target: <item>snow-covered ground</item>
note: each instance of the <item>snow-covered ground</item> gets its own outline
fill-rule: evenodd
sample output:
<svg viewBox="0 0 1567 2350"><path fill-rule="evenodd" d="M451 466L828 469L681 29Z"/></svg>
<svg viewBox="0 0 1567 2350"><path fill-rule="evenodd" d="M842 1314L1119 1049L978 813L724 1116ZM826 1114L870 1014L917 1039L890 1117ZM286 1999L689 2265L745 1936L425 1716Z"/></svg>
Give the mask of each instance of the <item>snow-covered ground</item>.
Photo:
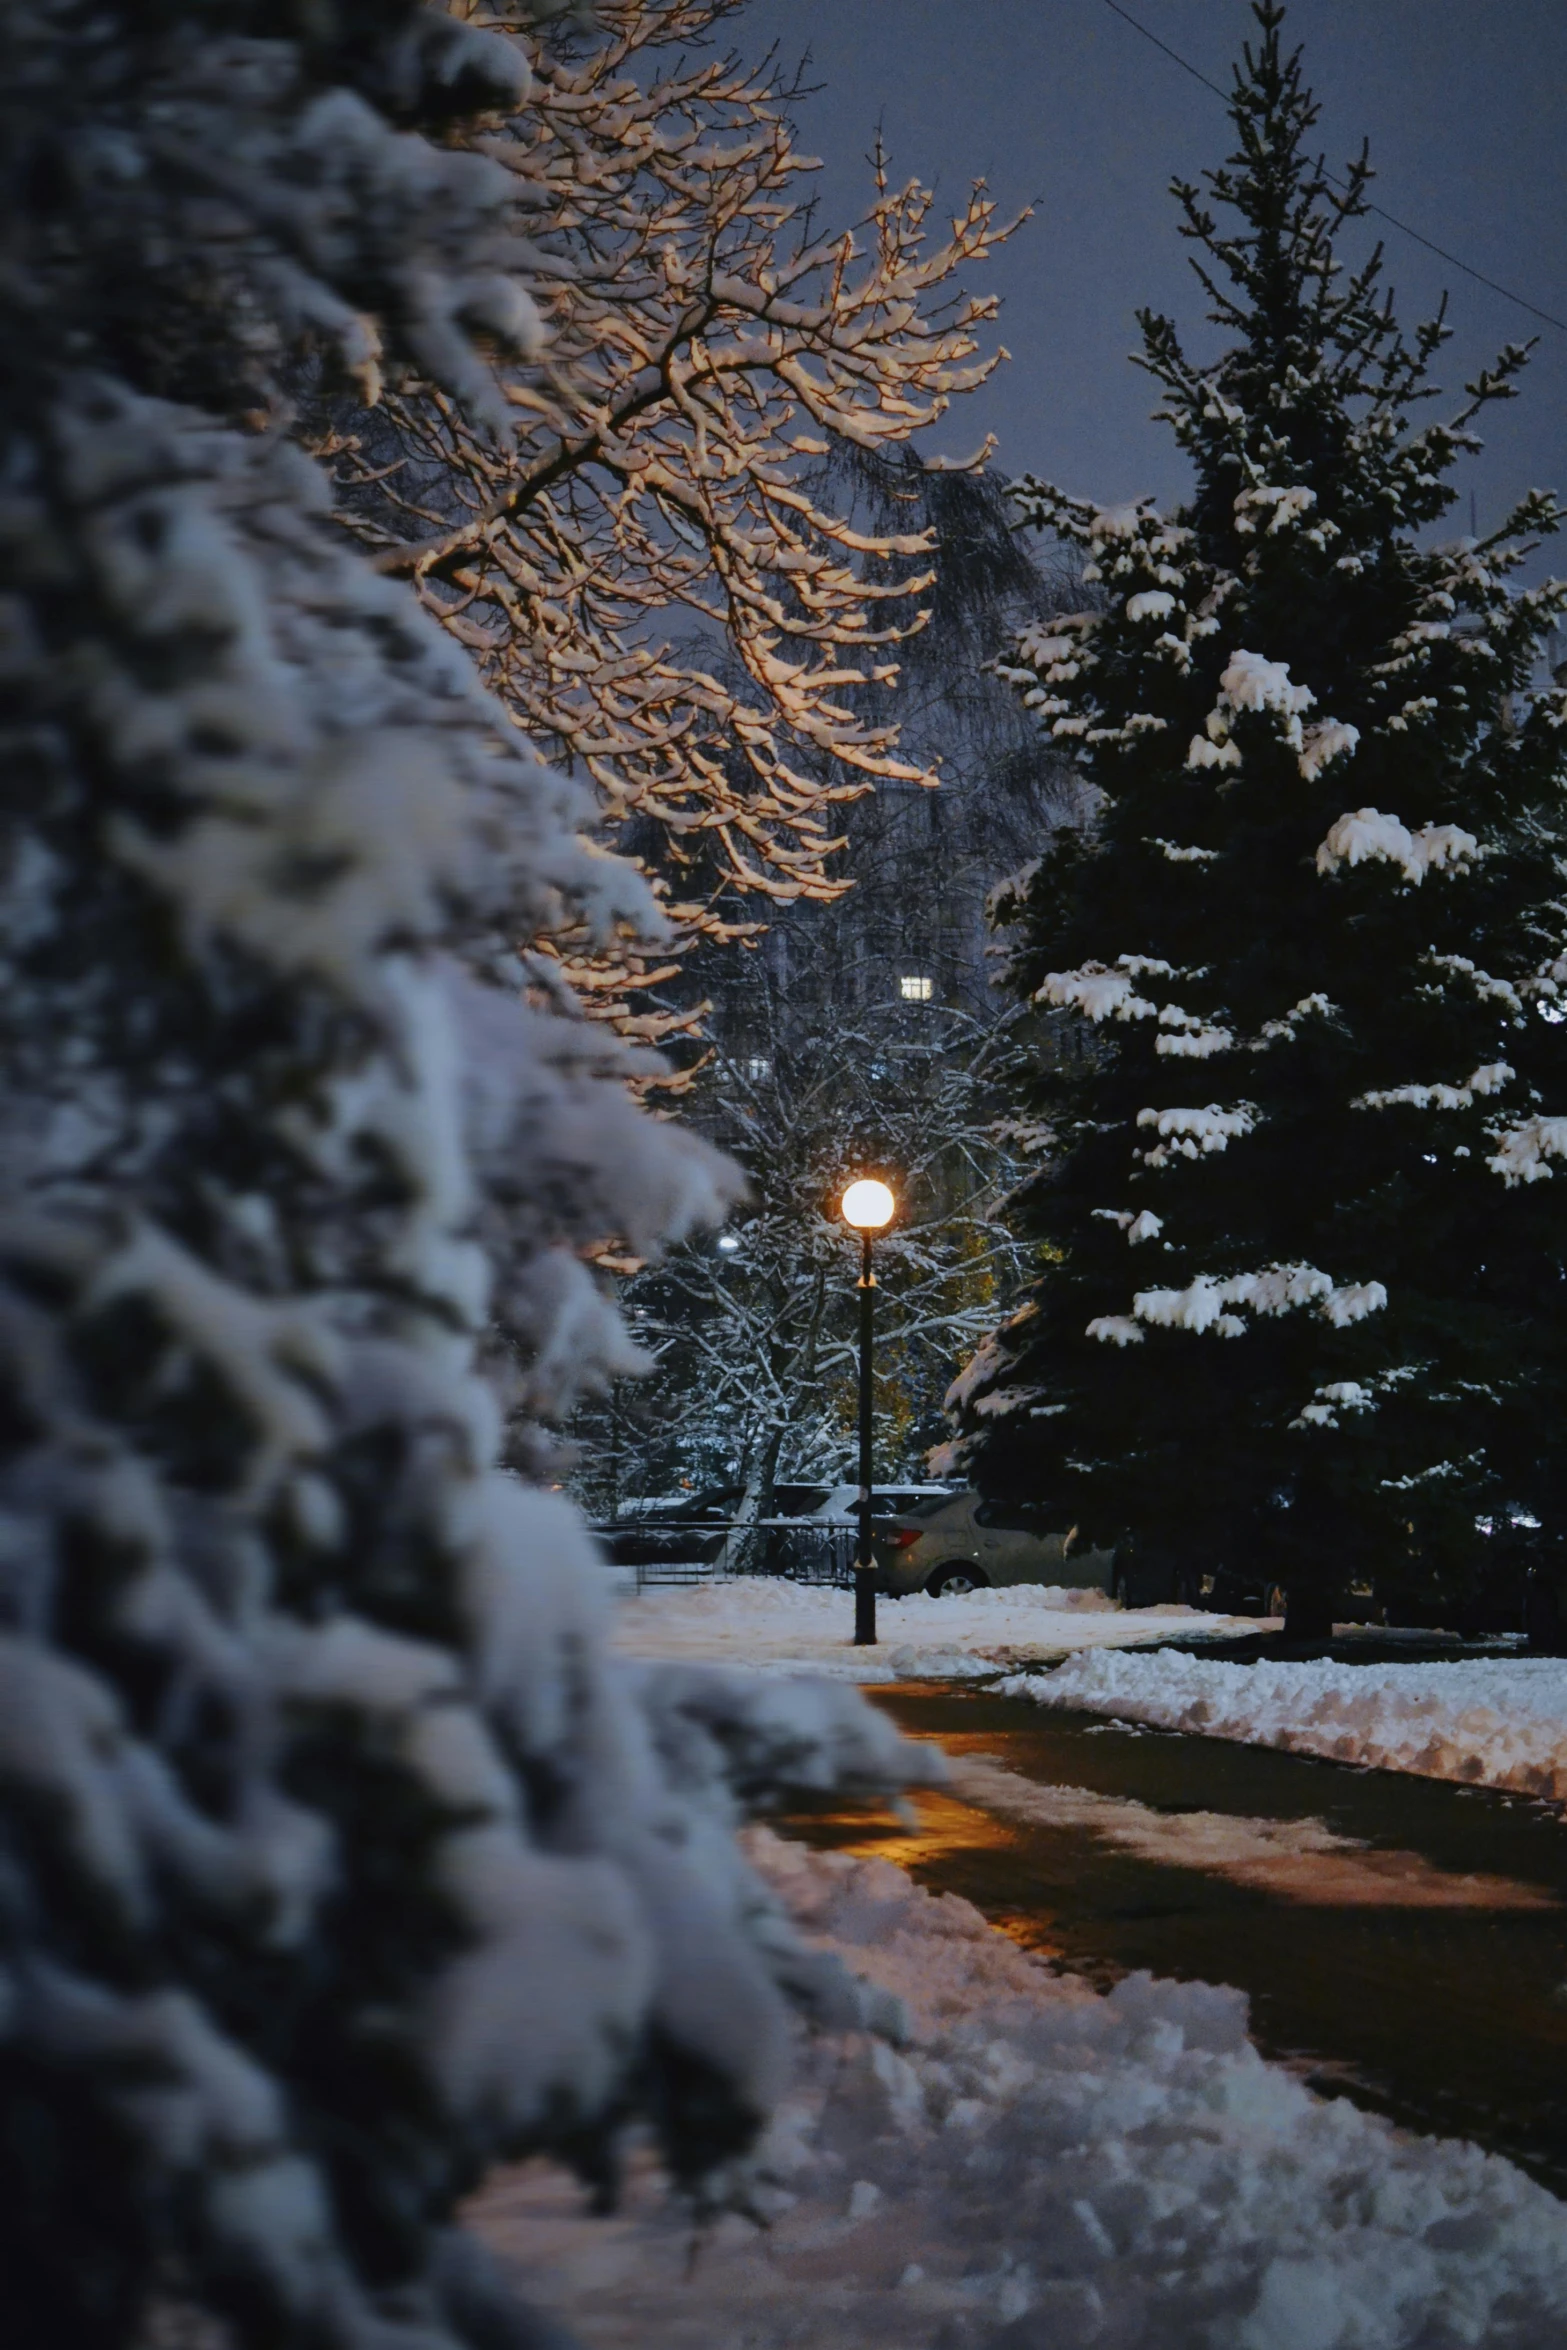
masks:
<svg viewBox="0 0 1567 2350"><path fill-rule="evenodd" d="M1004 1693L1162 1727L1271 1746L1344 1762L1493 1787L1567 1802L1567 1661L1516 1656L1355 1665L1325 1661L1242 1664L1166 1651L1154 1655L1076 1655L1051 1674L1019 1674L1000 1684Z"/></svg>
<svg viewBox="0 0 1567 2350"><path fill-rule="evenodd" d="M649 1592L621 1600L614 1638L622 1653L652 1660L710 1660L775 1670L801 1668L869 1684L909 1679L973 1678L1025 1663L1057 1660L1079 1649L1126 1646L1181 1633L1218 1636L1259 1630L1256 1620L1207 1615L1180 1605L1121 1611L1099 1591L1024 1586L935 1599L925 1594L878 1602L879 1645L872 1651L853 1647L853 1595L845 1590L800 1585L781 1578L755 1577Z"/></svg>
<svg viewBox="0 0 1567 2350"><path fill-rule="evenodd" d="M813 1935L908 2004L914 2028L903 2053L862 2040L817 2041L756 2165L756 2225L735 2216L696 2234L648 2165L636 2171L619 2217L588 2218L580 2190L541 2166L498 2176L472 2207L473 2224L590 2350L990 2350L1499 2350L1544 2350L1567 2339L1567 2209L1506 2161L1465 2144L1417 2137L1307 2089L1251 2046L1240 1993L1133 1976L1105 1998L1023 1954L957 1897L928 1895L888 1861L813 1855L758 1831L752 1853Z"/></svg>

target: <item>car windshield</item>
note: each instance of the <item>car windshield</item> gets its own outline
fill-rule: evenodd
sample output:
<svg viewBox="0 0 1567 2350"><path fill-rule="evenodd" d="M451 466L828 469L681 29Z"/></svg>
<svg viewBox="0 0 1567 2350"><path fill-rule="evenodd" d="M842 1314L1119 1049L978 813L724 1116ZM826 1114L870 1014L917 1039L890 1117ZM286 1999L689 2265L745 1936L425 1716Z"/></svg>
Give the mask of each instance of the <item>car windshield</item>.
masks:
<svg viewBox="0 0 1567 2350"><path fill-rule="evenodd" d="M921 1496L913 1500L905 1514L918 1520L933 1516L957 1498L952 1492L943 1492Z"/></svg>
<svg viewBox="0 0 1567 2350"><path fill-rule="evenodd" d="M872 1488L873 1512L879 1518L906 1517L930 1503L938 1506L952 1496L945 1490L933 1494L928 1487L899 1488L877 1485ZM853 1518L858 1508L858 1488L851 1486L842 1486L834 1491L818 1514L837 1520Z"/></svg>
<svg viewBox="0 0 1567 2350"><path fill-rule="evenodd" d="M775 1514L783 1516L806 1513L822 1508L829 1496L829 1489L821 1485L788 1484L775 1487L773 1497Z"/></svg>
<svg viewBox="0 0 1567 2350"><path fill-rule="evenodd" d="M735 1486L682 1492L674 1495L631 1497L622 1502L619 1514L624 1517L657 1515L677 1520L726 1514L742 1496L743 1488Z"/></svg>
<svg viewBox="0 0 1567 2350"><path fill-rule="evenodd" d="M704 1517L729 1514L743 1497L744 1488L739 1486L705 1489L692 1496L690 1507L691 1515Z"/></svg>

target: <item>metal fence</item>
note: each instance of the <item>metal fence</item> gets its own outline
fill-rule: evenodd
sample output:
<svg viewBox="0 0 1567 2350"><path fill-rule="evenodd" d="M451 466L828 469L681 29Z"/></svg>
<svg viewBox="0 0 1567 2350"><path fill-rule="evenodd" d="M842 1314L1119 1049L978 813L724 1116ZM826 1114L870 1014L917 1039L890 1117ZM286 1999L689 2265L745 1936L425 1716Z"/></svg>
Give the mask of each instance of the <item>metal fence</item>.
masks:
<svg viewBox="0 0 1567 2350"><path fill-rule="evenodd" d="M769 1518L739 1524L708 1521L626 1520L597 1524L592 1530L609 1557L638 1592L651 1588L685 1587L746 1576L773 1576L804 1584L848 1587L852 1582L857 1528L846 1522Z"/></svg>

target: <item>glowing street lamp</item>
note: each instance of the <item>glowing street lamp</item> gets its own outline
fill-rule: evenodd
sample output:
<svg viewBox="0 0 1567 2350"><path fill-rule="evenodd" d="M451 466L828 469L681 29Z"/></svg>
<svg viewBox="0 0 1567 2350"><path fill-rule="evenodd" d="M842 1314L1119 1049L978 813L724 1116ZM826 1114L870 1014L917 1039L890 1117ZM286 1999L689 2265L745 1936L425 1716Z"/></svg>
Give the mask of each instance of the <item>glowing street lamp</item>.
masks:
<svg viewBox="0 0 1567 2350"><path fill-rule="evenodd" d="M872 1481L873 1322L875 1287L872 1253L873 1236L891 1221L897 1205L890 1187L876 1179L860 1179L847 1186L840 1204L846 1223L861 1234L862 1266L859 1284L859 1476L857 1552L855 1562L855 1645L874 1645L877 1641L875 1579L871 1532L873 1508Z"/></svg>
<svg viewBox="0 0 1567 2350"><path fill-rule="evenodd" d="M863 1235L868 1247L871 1235L889 1222L895 1211L895 1198L888 1186L876 1179L860 1179L849 1185L842 1197L841 1209L846 1221Z"/></svg>

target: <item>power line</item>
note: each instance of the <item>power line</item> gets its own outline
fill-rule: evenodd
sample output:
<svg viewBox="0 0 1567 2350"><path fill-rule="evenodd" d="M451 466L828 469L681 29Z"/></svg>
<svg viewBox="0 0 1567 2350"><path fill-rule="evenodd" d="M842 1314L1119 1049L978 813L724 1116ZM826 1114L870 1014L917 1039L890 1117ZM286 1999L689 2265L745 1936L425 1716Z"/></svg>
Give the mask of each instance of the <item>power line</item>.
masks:
<svg viewBox="0 0 1567 2350"><path fill-rule="evenodd" d="M1478 270L1378 204L1363 198L1364 207L1459 271L1559 331L1567 334L1567 323ZM1122 6L1119 0L1102 0L1109 10L1228 106L1229 94ZM1344 189L1347 183L1325 169L1323 175L1335 188Z"/></svg>
<svg viewBox="0 0 1567 2350"><path fill-rule="evenodd" d="M1105 4L1119 17L1192 77L1227 104L1229 100L1225 91L1133 16L1115 0L1103 0Z"/></svg>

